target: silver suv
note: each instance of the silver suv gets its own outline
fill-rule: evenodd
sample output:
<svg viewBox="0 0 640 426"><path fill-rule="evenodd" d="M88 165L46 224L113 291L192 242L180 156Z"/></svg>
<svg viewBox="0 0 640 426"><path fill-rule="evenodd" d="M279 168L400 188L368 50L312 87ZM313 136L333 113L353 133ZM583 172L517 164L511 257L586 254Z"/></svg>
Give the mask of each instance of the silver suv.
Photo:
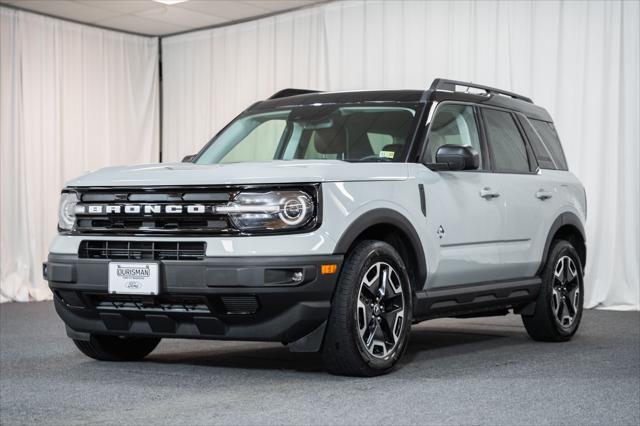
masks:
<svg viewBox="0 0 640 426"><path fill-rule="evenodd" d="M321 351L330 373L369 376L388 372L405 352L411 325L430 318L520 314L529 335L536 340L563 341L570 339L580 324L583 301L583 268L586 256L585 232L586 202L584 188L568 168L553 122L547 111L525 97L491 87L439 79L427 90L332 92L286 89L248 108L220 132L197 154L180 163L106 168L70 181L62 191L58 235L52 243L44 274L54 294L56 310L67 326L67 333L85 355L102 360L137 360L149 354L162 338L184 338L279 341L294 351Z"/></svg>

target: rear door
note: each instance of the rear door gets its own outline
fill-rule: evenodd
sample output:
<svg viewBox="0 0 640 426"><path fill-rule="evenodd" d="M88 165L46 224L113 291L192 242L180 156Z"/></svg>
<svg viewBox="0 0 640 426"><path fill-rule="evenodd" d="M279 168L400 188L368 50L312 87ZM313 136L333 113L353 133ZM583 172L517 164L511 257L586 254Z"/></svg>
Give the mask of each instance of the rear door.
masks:
<svg viewBox="0 0 640 426"><path fill-rule="evenodd" d="M494 281L501 267L497 244L500 240L504 221L504 210L496 176L491 171L487 148L480 136L480 123L476 107L466 104L446 102L438 105L431 122L424 157L426 163L435 163L436 150L444 144L469 145L480 154L480 166L479 170L453 171L431 171L425 167L420 176L426 192L428 228L438 244L439 251L428 255L436 257L436 266L429 274L428 288L440 288L455 285Z"/></svg>
<svg viewBox="0 0 640 426"><path fill-rule="evenodd" d="M554 191L539 170L538 164L527 141L522 127L515 114L509 111L487 107L480 107L495 175L499 177L501 195L505 210L505 217L501 241L497 245L502 266L497 273L496 279L510 279L530 277L534 276L539 265L539 257L536 250L550 216L554 213Z"/></svg>

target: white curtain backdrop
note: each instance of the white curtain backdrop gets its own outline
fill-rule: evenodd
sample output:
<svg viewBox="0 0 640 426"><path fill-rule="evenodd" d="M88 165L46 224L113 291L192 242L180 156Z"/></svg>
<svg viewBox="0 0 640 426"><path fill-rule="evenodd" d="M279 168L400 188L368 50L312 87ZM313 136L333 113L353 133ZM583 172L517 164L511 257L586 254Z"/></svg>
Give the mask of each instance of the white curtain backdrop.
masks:
<svg viewBox="0 0 640 426"><path fill-rule="evenodd" d="M41 277L41 264L46 258L48 246L56 232L59 194L64 182L89 170L111 165L157 161L159 148L158 75L157 39L130 35L103 30L0 7L0 301L15 300L21 301L46 299L51 296L46 283Z"/></svg>
<svg viewBox="0 0 640 426"><path fill-rule="evenodd" d="M176 36L163 39L163 156L166 161L179 160L182 156L196 152L214 133L248 105L286 87L338 90L378 88L426 88L436 76L488 84L526 94L548 109L556 121L572 171L582 180L588 193L589 213L587 228L588 248L586 306L640 310L640 163L639 98L640 9L638 1L602 1L454 1L362 1L336 2L243 24Z"/></svg>

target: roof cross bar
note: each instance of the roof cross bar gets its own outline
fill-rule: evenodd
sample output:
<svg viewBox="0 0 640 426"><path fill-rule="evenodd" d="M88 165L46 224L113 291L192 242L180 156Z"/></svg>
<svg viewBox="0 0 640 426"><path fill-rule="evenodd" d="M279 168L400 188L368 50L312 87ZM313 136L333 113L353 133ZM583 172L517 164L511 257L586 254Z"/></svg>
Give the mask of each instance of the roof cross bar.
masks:
<svg viewBox="0 0 640 426"><path fill-rule="evenodd" d="M467 82L437 78L433 82L429 90L435 91L442 90L456 92L456 86L461 86L469 88L474 88L484 90L488 94L499 94L530 103L534 103L530 98L511 92L487 86Z"/></svg>
<svg viewBox="0 0 640 426"><path fill-rule="evenodd" d="M275 99L282 98L299 95L306 94L314 93L318 93L320 91L315 90L301 89L291 88L287 88L277 92L267 99Z"/></svg>

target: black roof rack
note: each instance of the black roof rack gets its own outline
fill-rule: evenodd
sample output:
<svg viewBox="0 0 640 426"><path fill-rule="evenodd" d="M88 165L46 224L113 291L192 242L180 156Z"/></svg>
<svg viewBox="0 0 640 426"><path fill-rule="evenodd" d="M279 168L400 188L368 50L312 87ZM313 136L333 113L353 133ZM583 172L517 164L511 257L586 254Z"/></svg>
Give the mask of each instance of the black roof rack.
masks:
<svg viewBox="0 0 640 426"><path fill-rule="evenodd" d="M315 90L301 89L291 88L287 88L277 92L267 99L275 99L282 98L299 95L306 94L314 93L318 93L320 91Z"/></svg>
<svg viewBox="0 0 640 426"><path fill-rule="evenodd" d="M440 90L455 92L456 86L461 86L469 88L474 88L484 90L488 94L499 94L530 103L534 103L530 98L511 92L487 86L466 82L438 78L434 80L429 90L435 91Z"/></svg>

